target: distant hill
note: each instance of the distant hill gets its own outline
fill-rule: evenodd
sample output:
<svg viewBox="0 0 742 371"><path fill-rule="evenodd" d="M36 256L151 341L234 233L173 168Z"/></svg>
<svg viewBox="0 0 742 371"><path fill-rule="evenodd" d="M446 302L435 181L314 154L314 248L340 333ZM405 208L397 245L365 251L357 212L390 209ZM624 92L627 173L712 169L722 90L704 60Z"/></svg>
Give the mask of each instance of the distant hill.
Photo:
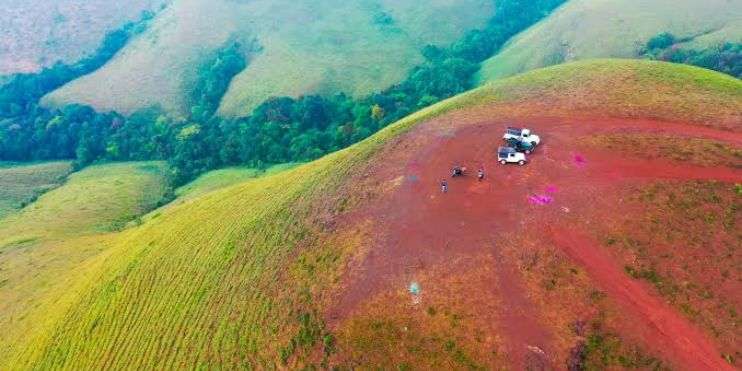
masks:
<svg viewBox="0 0 742 371"><path fill-rule="evenodd" d="M72 170L72 164L68 161L60 161L58 162L50 162L31 164L0 163L0 219L34 201L41 194L60 185Z"/></svg>
<svg viewBox="0 0 742 371"><path fill-rule="evenodd" d="M12 368L300 368L305 365L398 368L475 368L482 365L513 364L519 370L525 352L545 354L528 360L562 367L570 358L572 344L592 368L677 364L704 352L709 331L699 335L651 289L637 283L607 256L637 247L627 234L625 250L596 243L573 248L600 258L585 265L551 235L560 228L600 236L601 218L590 213L614 213L620 203L611 196L665 177L735 176L733 170L722 166L705 170L649 160L641 153L617 156L607 149L593 150L594 157L573 165L576 150L588 148L581 135L642 130L688 135L691 127L701 135L732 136L740 131L741 82L731 77L697 68L656 62L601 60L551 67L493 83L428 108L402 120L354 146L293 169L208 192L158 212L142 224L118 233L90 237L85 243L99 250L80 259L79 268L62 270L40 265L38 277L18 277L26 261L63 261L76 254L67 250L33 250L18 241L1 249L8 262L0 299L15 298L18 286L32 290L51 272L64 289L42 291L22 303L27 310L19 321L0 320L0 361ZM511 122L538 125L545 142L526 167L499 167L491 156L503 127ZM715 285L699 302L715 304L712 314L699 313L702 329L707 319L719 325L721 353L711 346L710 358L690 361L717 367L734 343L723 338L735 332L725 314L723 285ZM461 157L472 163L480 158L487 163L489 178L482 184L469 177L450 181L452 191L442 196L437 183ZM664 268L700 258L676 245L688 236L671 234L677 238L655 273L627 265L626 271L662 283ZM552 183L557 201L547 208L527 204L528 196ZM551 336L537 338L540 347L522 345L531 334L518 332L530 320ZM731 223L713 217L709 242L734 231L734 216ZM731 187L713 183L718 195L700 200L716 208L734 192ZM706 279L693 268L676 281L693 283L674 290L687 290ZM667 324L680 326L688 353L677 353L675 331L665 332ZM640 244L641 251L625 264L640 264L657 255ZM9 225L0 229L0 242L14 233ZM719 259L732 268L736 263L720 252ZM666 225L658 214L648 228ZM523 289L500 289L521 280ZM691 190L670 200L702 194ZM693 314L698 302L691 301L686 311ZM704 249L703 262L716 256ZM6 313L18 310L10 300ZM92 189L85 197L100 198ZM643 333L631 332L636 322ZM39 202L52 201L51 193ZM659 309L647 315L645 308Z"/></svg>
<svg viewBox="0 0 742 371"><path fill-rule="evenodd" d="M338 0L318 1L259 0L255 1L197 0L176 0L159 15L146 32L134 39L112 61L96 72L72 82L47 96L44 102L50 105L70 103L85 103L102 110L115 110L126 114L146 106L159 105L170 112L183 113L186 109L186 97L194 82L197 67L216 50L233 40L255 46L244 50L250 65L236 76L222 102L220 113L225 116L244 116L269 96L295 96L311 93L334 93L341 91L354 95L361 95L390 86L406 77L408 70L423 61L421 50L427 44L446 45L456 40L469 30L483 26L495 10L490 0L439 0L428 2L405 0L342 1Z"/></svg>
<svg viewBox="0 0 742 371"><path fill-rule="evenodd" d="M541 22L512 39L501 52L484 63L478 79L484 81L505 77L529 70L556 64L589 58L637 58L641 50L652 37L667 31L680 37L693 39L685 47L697 48L724 41L742 42L742 1L716 0L703 1L693 0L571 0Z"/></svg>
<svg viewBox="0 0 742 371"><path fill-rule="evenodd" d="M72 63L80 59L97 48L106 34L116 29L127 22L138 19L142 11L156 11L168 0L57 0L53 1L37 0L4 0L0 14L0 75L25 72L36 72L57 62Z"/></svg>

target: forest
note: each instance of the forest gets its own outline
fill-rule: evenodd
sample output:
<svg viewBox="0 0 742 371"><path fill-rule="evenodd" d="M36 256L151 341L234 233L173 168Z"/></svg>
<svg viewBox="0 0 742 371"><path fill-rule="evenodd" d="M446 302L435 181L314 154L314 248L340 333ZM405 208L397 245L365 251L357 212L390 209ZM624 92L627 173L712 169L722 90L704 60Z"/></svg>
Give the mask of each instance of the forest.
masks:
<svg viewBox="0 0 742 371"><path fill-rule="evenodd" d="M692 40L692 38L684 38L678 37L670 33L665 32L657 35L649 40L643 52L643 56L650 59L676 63L688 64L725 73L735 77L739 79L742 78L742 43L730 43L732 42L721 43L711 47L703 49L684 48L682 44Z"/></svg>

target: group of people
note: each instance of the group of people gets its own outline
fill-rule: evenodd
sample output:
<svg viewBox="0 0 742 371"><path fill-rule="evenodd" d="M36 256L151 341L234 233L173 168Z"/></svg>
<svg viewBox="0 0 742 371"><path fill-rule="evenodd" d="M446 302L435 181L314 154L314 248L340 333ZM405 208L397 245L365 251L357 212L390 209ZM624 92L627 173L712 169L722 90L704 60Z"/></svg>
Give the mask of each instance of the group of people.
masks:
<svg viewBox="0 0 742 371"><path fill-rule="evenodd" d="M467 168L459 166L454 166L452 169L452 177L463 176ZM484 180L485 174L483 165L482 167L481 165L477 172L477 177L478 181ZM448 182L444 177L441 181L441 189L442 193L447 193L448 189Z"/></svg>

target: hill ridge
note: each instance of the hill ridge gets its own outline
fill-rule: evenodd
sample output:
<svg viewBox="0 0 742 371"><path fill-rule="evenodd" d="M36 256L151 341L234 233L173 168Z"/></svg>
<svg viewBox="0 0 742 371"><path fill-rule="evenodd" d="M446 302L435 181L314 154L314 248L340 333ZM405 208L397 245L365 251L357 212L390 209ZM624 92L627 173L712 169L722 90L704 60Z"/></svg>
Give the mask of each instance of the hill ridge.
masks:
<svg viewBox="0 0 742 371"><path fill-rule="evenodd" d="M341 1L317 2L263 1L243 2L191 0L173 2L154 22L150 29L127 46L117 57L101 69L51 93L43 100L46 105L56 106L73 102L91 105L102 111L115 110L125 114L157 104L167 111L184 114L186 91L195 77L194 69L205 55L232 39L247 41L255 39L262 47L261 51L252 56L250 65L233 80L220 111L224 116L243 116L270 96L296 96L314 93L329 94L344 91L352 95L363 95L392 85L402 80L407 71L424 60L421 51L426 44L443 45L454 41L466 31L483 25L493 11L493 5L487 0L441 1L424 4L383 0L361 1L362 6ZM91 93L103 86L107 89L105 94ZM216 33L212 27L214 21L223 27Z"/></svg>
<svg viewBox="0 0 742 371"><path fill-rule="evenodd" d="M512 39L499 53L483 63L478 78L480 83L517 74L534 69L583 59L602 58L638 58L641 50L653 36L666 32L681 36L704 34L686 46L696 47L713 45L722 42L742 42L740 35L742 30L742 6L738 3L719 0L700 2L689 0L676 1L666 0L647 2L636 0L603 0L597 1L573 0L564 4L548 17Z"/></svg>

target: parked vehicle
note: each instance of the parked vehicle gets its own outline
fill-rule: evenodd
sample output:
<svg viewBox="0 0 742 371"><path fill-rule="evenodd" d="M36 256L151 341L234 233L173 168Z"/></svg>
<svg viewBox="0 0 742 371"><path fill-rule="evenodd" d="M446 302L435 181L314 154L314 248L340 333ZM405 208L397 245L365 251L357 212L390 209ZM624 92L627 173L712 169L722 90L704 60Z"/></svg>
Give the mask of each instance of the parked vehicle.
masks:
<svg viewBox="0 0 742 371"><path fill-rule="evenodd" d="M511 139L506 139L507 145L509 147L514 148L519 152L523 152L527 154L529 154L535 150L535 145L531 144L532 143L522 141L514 138L509 138Z"/></svg>
<svg viewBox="0 0 742 371"><path fill-rule="evenodd" d="M521 166L525 165L528 161L525 154L521 152L516 151L516 149L511 147L499 147L497 152L498 156L498 162L503 165L510 163L516 163Z"/></svg>
<svg viewBox="0 0 742 371"><path fill-rule="evenodd" d="M508 127L503 137L504 140L515 139L520 141L529 143L535 147L540 143L540 138L538 135L531 133L530 129L522 128Z"/></svg>

